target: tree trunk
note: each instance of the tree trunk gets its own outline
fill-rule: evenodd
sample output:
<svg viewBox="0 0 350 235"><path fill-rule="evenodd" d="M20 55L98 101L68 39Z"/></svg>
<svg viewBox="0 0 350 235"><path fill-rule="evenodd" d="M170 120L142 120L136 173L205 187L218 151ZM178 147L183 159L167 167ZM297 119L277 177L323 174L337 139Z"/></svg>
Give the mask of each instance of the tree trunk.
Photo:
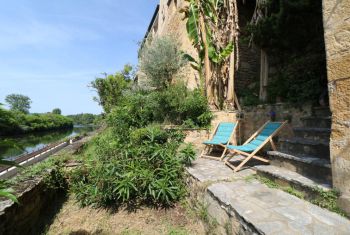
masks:
<svg viewBox="0 0 350 235"><path fill-rule="evenodd" d="M210 65L209 56L207 40L207 35L206 31L205 24L202 12L200 12L199 20L200 26L201 35L204 47L205 54L204 57L205 79L205 88L208 101L211 103L213 102L213 94L212 83Z"/></svg>
<svg viewBox="0 0 350 235"><path fill-rule="evenodd" d="M233 52L230 56L229 67L229 76L228 85L227 100L229 103L233 103L234 99L235 92L234 89L234 75L235 71L234 54Z"/></svg>

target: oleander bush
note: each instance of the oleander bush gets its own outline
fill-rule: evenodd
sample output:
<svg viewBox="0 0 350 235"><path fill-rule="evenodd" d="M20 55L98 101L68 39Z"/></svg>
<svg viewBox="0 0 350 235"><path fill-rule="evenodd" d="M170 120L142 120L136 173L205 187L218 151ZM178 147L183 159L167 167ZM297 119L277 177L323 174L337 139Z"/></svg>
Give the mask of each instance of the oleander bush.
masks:
<svg viewBox="0 0 350 235"><path fill-rule="evenodd" d="M141 203L165 206L170 205L185 195L184 172L185 165L189 164L194 157L195 153L192 147L188 145L180 148L184 136L181 132L172 130L165 130L157 125L152 125L139 128L123 129L116 129L110 128L101 135L96 138L90 146L92 154L86 156L85 164L74 172L71 181L71 188L81 205L105 206L135 203Z"/></svg>

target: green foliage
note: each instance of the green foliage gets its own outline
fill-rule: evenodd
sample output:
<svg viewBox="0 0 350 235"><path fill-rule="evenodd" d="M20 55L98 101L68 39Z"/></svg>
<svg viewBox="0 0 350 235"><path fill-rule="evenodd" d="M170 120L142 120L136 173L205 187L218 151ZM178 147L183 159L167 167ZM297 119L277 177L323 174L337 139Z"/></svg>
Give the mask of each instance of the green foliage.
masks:
<svg viewBox="0 0 350 235"><path fill-rule="evenodd" d="M20 123L21 127L24 132L28 132L41 131L59 129L71 128L73 125L72 120L68 118L61 115L47 113L49 114L37 114L25 115L21 117L22 121Z"/></svg>
<svg viewBox="0 0 350 235"><path fill-rule="evenodd" d="M185 194L184 179L184 167L194 159L195 152L190 144L179 148L185 135L181 132L176 130L165 130L155 123L163 122L168 118L182 123L184 119L194 120L196 124L205 124L210 115L205 114L200 121L196 118L209 110L206 102L197 91L191 92L182 85L172 85L166 89L161 91L135 91L124 92L119 102L106 117L108 129L94 140L86 154L84 166L76 170L72 178L72 190L82 205L107 206L107 205L139 202L140 203L150 203L158 205L169 205L178 200Z"/></svg>
<svg viewBox="0 0 350 235"><path fill-rule="evenodd" d="M71 180L71 188L79 202L84 206L88 205L101 206L142 203L166 206L170 205L182 198L185 194L184 167L190 164L196 154L192 145L181 145L185 136L180 130L164 129L157 123L170 122L174 124L182 124L189 119L195 126L205 126L209 124L212 117L206 100L197 90L189 91L183 83L178 84L169 84L163 89L151 91L133 90L125 87L119 91L118 102L111 103L110 109L105 118L107 128L104 132L94 139L84 153L83 165L74 171ZM99 93L100 96L109 96L105 93ZM99 100L109 100L105 97L100 97Z"/></svg>
<svg viewBox="0 0 350 235"><path fill-rule="evenodd" d="M285 187L281 186L275 182L275 181L265 177L259 176L254 176L252 177L267 185L268 187L273 188L277 188L282 190L286 192L299 198L307 200L316 205L326 209L333 212L337 213L343 216L346 216L346 214L338 205L337 201L340 195L340 193L336 190L332 190L326 191L320 188L316 187L312 189L315 196L311 199L307 197L306 197L304 192L299 191L293 187L289 186ZM250 178L247 180L251 180Z"/></svg>
<svg viewBox="0 0 350 235"><path fill-rule="evenodd" d="M0 183L0 198L3 197L7 198L17 203L18 203L17 197L13 194L15 192L11 189L9 189L5 188L5 184L1 182Z"/></svg>
<svg viewBox="0 0 350 235"><path fill-rule="evenodd" d="M137 128L131 127L131 132L126 129L114 128L115 123L106 132L95 139L91 147L93 154L89 156L85 163L85 166L76 170L72 178L72 190L82 205L86 205L105 206L113 204L140 202L168 205L180 199L185 193L183 178L184 169L183 159L187 159L191 153L191 149L187 149L188 154L181 158L177 157L177 150L180 143L174 136L174 131L169 131L161 130L159 126L152 126ZM109 115L116 115L112 113Z"/></svg>
<svg viewBox="0 0 350 235"><path fill-rule="evenodd" d="M337 202L340 195L339 191L333 189L328 191L325 191L317 187L312 190L319 196L311 201L314 204L327 209L334 212L339 214L343 216L346 216L346 214L339 206Z"/></svg>
<svg viewBox="0 0 350 235"><path fill-rule="evenodd" d="M187 230L186 232L186 229L173 227L169 229L167 234L170 235L187 235L189 234Z"/></svg>
<svg viewBox="0 0 350 235"><path fill-rule="evenodd" d="M9 94L11 95L7 95L5 98L6 103L9 105L11 110L21 112L26 114L29 113L30 106L31 102L31 99L27 96L19 94Z"/></svg>
<svg viewBox="0 0 350 235"><path fill-rule="evenodd" d="M171 84L175 74L185 65L187 61L184 57L183 53L180 51L178 42L174 37L170 36L165 36L163 37L155 38L153 41L145 45L140 54L140 69L147 77L151 85L159 89L167 88Z"/></svg>
<svg viewBox="0 0 350 235"><path fill-rule="evenodd" d="M195 159L196 153L192 144L187 144L179 151L180 153L178 157L179 157L181 162L187 166L191 165L191 162Z"/></svg>
<svg viewBox="0 0 350 235"><path fill-rule="evenodd" d="M15 111L11 111L5 110L0 107L0 135L9 135L27 133L39 131L54 130L69 128L72 128L73 124L72 120L68 118L61 115L49 113L45 114L25 114L21 112Z"/></svg>
<svg viewBox="0 0 350 235"><path fill-rule="evenodd" d="M52 113L55 114L59 114L60 115L62 113L61 110L62 109L56 108L52 110Z"/></svg>
<svg viewBox="0 0 350 235"><path fill-rule="evenodd" d="M87 113L80 113L82 114L68 115L66 116L71 119L75 125L95 125L99 124L100 120L102 115L98 115Z"/></svg>
<svg viewBox="0 0 350 235"><path fill-rule="evenodd" d="M320 68L324 68L325 65L323 61L321 61L314 57L320 57L317 55L305 55L303 58L289 57L289 61L288 66L282 69L278 70L276 74L272 78L268 86L268 98L269 102L275 102L277 97L283 101L288 101L294 103L301 103L305 101L317 101L320 95L326 87L325 82L325 74L322 74Z"/></svg>
<svg viewBox="0 0 350 235"><path fill-rule="evenodd" d="M15 113L4 109L0 106L0 136L3 135L13 133L18 133L20 130L21 129L15 115Z"/></svg>
<svg viewBox="0 0 350 235"><path fill-rule="evenodd" d="M193 124L193 127L204 127L209 125L212 117L206 98L201 93L199 90L189 91L185 85L181 83L170 85L167 89L159 91L148 91L150 92L141 91L126 93L119 105L112 110L113 115L107 116L107 123L119 123L119 126L114 128L122 128L132 126L141 127L153 122L163 123L164 122L169 122L173 124L182 125L190 120Z"/></svg>
<svg viewBox="0 0 350 235"><path fill-rule="evenodd" d="M189 5L179 11L185 14L185 18L187 19L186 26L187 33L189 38L192 42L195 47L199 48L199 52L200 62L196 62L197 65L199 64L202 65L204 58L204 41L200 38L205 37L207 42L209 57L210 61L216 64L220 64L226 60L234 50L234 46L233 42L229 42L227 45L222 47L218 45L213 41L212 32L209 25L217 25L219 18L218 11L219 13L219 8L223 7L224 5L222 0L201 0L203 1L188 0ZM206 35L201 35L204 33L203 29L200 29L200 14L204 14L203 15L205 26ZM203 66L197 66L199 68L203 68ZM194 63L193 59L189 60Z"/></svg>
<svg viewBox="0 0 350 235"><path fill-rule="evenodd" d="M123 91L130 87L133 74L133 67L127 64L122 71L118 72L113 75L103 74L106 76L103 78L97 78L92 82L91 82L90 86L95 89L98 94L98 97L94 97L94 100L98 102L103 108L106 113L110 112L112 107L116 106L120 100Z"/></svg>
<svg viewBox="0 0 350 235"><path fill-rule="evenodd" d="M6 182L2 180L0 180L0 198L3 197L11 200L17 203L18 203L17 197L13 194L15 192L10 188L8 188ZM0 158L0 166L8 166L6 165L12 166L13 164L13 162L6 161Z"/></svg>
<svg viewBox="0 0 350 235"><path fill-rule="evenodd" d="M267 12L267 15L256 24L250 24L243 30L242 34L253 36L254 43L265 50L271 59L269 61L276 71L271 77L268 86L268 102L276 102L276 98L281 101L286 102L301 103L307 101L317 102L327 89L326 64L324 42L324 38L322 14L322 1L302 0L270 0L260 7L263 12Z"/></svg>

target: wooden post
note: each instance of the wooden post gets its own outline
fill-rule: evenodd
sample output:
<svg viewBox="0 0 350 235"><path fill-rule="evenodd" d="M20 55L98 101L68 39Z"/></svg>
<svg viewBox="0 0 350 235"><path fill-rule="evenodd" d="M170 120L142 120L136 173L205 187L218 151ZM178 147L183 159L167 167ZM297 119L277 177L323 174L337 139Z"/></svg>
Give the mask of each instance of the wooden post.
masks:
<svg viewBox="0 0 350 235"><path fill-rule="evenodd" d="M267 93L268 77L268 67L269 69L268 60L268 56L266 52L262 49L261 50L261 57L260 76L260 84L259 99L262 101L266 101L267 97Z"/></svg>

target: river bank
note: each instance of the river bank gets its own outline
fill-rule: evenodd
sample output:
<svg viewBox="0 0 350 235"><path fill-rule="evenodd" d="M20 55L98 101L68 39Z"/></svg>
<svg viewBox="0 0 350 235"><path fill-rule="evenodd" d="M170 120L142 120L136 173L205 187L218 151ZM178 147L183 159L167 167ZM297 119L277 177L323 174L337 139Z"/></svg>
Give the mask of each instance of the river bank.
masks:
<svg viewBox="0 0 350 235"><path fill-rule="evenodd" d="M91 134L66 147L59 152L51 156L46 160L36 165L26 169L11 182L9 182L19 200L19 205L8 200L0 199L0 234L125 234L204 234L204 229L201 223L195 216L191 214L187 205L180 202L167 209L150 207L120 208L114 210L108 209L89 207L80 207L73 194L69 193L68 187L67 183L70 181L69 174L73 169L81 164L81 159L83 156L79 154L86 144L95 136Z"/></svg>
<svg viewBox="0 0 350 235"><path fill-rule="evenodd" d="M51 131L39 132L8 137L4 138L3 136L0 140L0 146L1 144L0 153L0 158L5 158L15 160L17 155L18 156L25 153L29 153L37 150L51 143L59 141L66 138L70 138L79 135L93 131L96 128L92 126L75 126L72 128L68 129Z"/></svg>

